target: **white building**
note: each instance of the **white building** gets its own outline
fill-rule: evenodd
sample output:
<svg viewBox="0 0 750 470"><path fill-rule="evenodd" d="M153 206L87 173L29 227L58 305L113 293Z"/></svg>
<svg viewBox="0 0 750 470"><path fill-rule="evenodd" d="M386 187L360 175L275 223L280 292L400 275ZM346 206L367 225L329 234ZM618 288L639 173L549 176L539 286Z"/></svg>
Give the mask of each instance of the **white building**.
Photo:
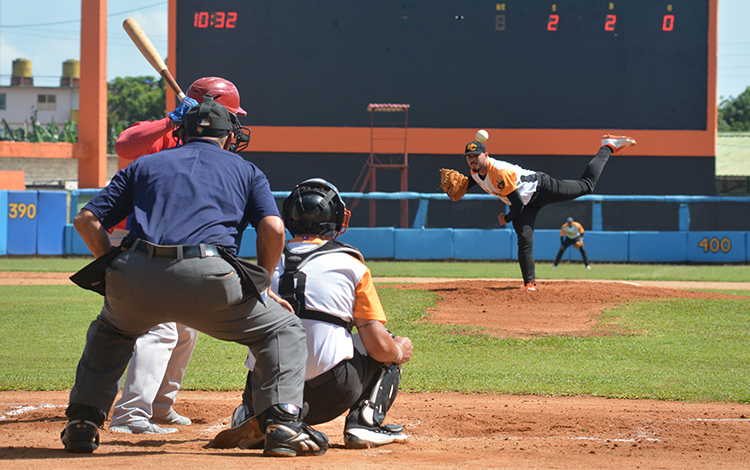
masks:
<svg viewBox="0 0 750 470"><path fill-rule="evenodd" d="M4 119L13 130L35 121L44 126L54 121L61 127L67 121L78 122L80 65L78 60L69 60L63 63L63 72L59 87L37 87L33 85L33 77L31 73L31 62L26 59L16 59L13 63L13 73L10 86L0 86L0 120Z"/></svg>

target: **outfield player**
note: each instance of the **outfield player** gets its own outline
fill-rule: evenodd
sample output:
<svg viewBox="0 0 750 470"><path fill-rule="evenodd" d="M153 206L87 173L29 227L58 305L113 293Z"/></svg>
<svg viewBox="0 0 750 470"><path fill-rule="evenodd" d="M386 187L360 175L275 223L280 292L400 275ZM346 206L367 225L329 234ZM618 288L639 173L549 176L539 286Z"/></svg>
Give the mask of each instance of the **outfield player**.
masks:
<svg viewBox="0 0 750 470"><path fill-rule="evenodd" d="M256 166L228 150L241 130L236 117L206 94L202 103L186 113L181 132L185 145L140 158L116 174L109 185L96 195L74 219L74 226L95 256L100 257L113 249L107 230L129 214L134 214L131 231L106 269L105 300L100 315L91 323L66 412L69 419L60 437L67 452L90 453L99 447L99 431L117 394L117 382L126 368L138 336L160 323L175 321L220 339L246 345L257 359L256 375L251 392L256 416L265 436L264 451L265 456L323 455L328 447L327 437L302 422L303 390L306 358L305 331L298 317L275 301L276 294L267 293L271 275L284 248L284 225L266 177ZM236 258L244 229L250 224L257 230L257 265Z"/></svg>
<svg viewBox="0 0 750 470"><path fill-rule="evenodd" d="M163 425L190 425L192 420L175 412L173 405L198 337L196 330L174 322L169 322L156 326L138 339L123 385L122 396L116 403L109 429L114 432L146 434L175 432L178 428L158 426ZM240 106L240 98L237 89L230 81L217 77L204 77L193 82L187 91L186 97L180 105L163 119L155 121L141 121L122 132L115 143L115 150L119 156L127 160L134 160L142 156L177 146L177 140L174 135L176 124L182 121L186 112L197 103L201 102L207 93L234 114L243 116L247 114ZM124 221L116 226L122 230L126 228Z"/></svg>
<svg viewBox="0 0 750 470"><path fill-rule="evenodd" d="M572 245L579 250L582 256L586 269L591 269L583 242L583 235L585 230L581 224L577 222L570 216L561 228L560 236L561 238L561 246L552 267L553 269L557 267L566 249Z"/></svg>
<svg viewBox="0 0 750 470"><path fill-rule="evenodd" d="M627 147L635 145L635 140L629 137L606 135L602 137L600 150L587 165L581 178L576 180L562 180L553 178L545 173L525 169L521 167L489 156L484 143L476 141L468 143L463 154L470 168L470 177L466 185L449 187L446 191L453 201L461 198L467 189L477 185L486 192L501 199L509 208L509 212L499 214L498 219L501 226L512 222L518 241L518 258L526 291L537 291L533 251L533 237L536 218L541 208L549 204L568 201L593 192L596 184L611 154L616 153Z"/></svg>
<svg viewBox="0 0 750 470"><path fill-rule="evenodd" d="M391 335L384 325L386 317L368 269L359 251L336 240L337 236L347 229L349 213L336 188L324 179L311 179L300 183L283 203L282 217L293 239L287 242L280 262L273 276L272 288L293 305L306 330L308 355L305 378L304 399L308 411L304 420L311 424L326 423L347 412L344 428L345 448L368 448L393 443L405 442L408 438L401 425L384 424L385 415L395 400L401 375L401 365L410 360L414 346L409 338ZM253 414L252 384L257 375L257 363L252 353L248 357L249 371L242 404L234 412L231 429L223 431L212 442L213 447L249 447L262 442ZM352 325L358 329L356 334L351 333Z"/></svg>

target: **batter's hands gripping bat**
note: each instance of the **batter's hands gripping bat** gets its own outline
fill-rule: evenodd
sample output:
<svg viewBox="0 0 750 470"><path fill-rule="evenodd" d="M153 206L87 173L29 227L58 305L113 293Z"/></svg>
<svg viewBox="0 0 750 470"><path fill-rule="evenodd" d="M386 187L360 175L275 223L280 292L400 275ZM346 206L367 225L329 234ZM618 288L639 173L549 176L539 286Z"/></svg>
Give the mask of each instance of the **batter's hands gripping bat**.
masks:
<svg viewBox="0 0 750 470"><path fill-rule="evenodd" d="M182 91L165 64L161 56L135 19L131 18L127 18L123 23L123 27L134 43L143 55L151 65L165 80L170 89L178 96L178 101L181 102L186 96Z"/></svg>

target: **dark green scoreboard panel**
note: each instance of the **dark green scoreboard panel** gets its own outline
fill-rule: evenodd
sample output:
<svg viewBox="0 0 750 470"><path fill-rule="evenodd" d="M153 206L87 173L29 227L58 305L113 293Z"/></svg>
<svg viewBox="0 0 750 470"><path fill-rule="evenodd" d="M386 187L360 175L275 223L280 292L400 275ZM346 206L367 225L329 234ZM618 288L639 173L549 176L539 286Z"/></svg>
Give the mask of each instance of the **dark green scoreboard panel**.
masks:
<svg viewBox="0 0 750 470"><path fill-rule="evenodd" d="M596 151L592 140L609 131L634 135L639 145L626 155L634 157L691 157L673 161L697 180L688 184L704 186L714 177L711 165L715 155L716 97L716 0L510 0L503 2L472 0L170 0L170 67L183 89L201 76L223 76L238 85L248 117L242 120L253 127L252 152L325 153L369 153L370 113L364 111L368 103L409 103L409 153L435 155L456 154L478 127L490 130L488 149L492 155L520 155L544 160L557 155L586 156ZM281 135L295 143L291 147L278 142Z"/></svg>

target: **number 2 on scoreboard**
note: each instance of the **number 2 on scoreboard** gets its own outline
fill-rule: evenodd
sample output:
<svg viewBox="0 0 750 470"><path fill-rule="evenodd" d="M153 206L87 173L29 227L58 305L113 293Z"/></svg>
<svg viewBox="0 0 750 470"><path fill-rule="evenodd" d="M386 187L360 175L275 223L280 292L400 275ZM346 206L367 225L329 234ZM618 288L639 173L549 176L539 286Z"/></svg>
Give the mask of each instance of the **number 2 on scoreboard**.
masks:
<svg viewBox="0 0 750 470"><path fill-rule="evenodd" d="M551 14L553 15L549 15L548 23L547 27L548 31L557 31L557 29L559 21L559 15L555 14Z"/></svg>
<svg viewBox="0 0 750 470"><path fill-rule="evenodd" d="M615 15L609 14L611 15L607 15L607 20L606 20L604 29L607 31L614 31L615 29L615 25L617 20L617 16Z"/></svg>

